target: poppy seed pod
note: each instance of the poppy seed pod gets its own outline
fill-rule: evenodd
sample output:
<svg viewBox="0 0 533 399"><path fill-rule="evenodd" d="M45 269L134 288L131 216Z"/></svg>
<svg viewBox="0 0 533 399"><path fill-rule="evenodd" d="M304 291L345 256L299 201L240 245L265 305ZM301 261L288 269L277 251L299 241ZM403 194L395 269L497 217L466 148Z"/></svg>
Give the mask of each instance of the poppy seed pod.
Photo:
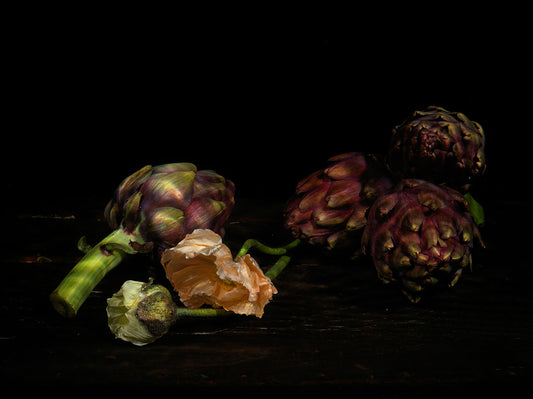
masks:
<svg viewBox="0 0 533 399"><path fill-rule="evenodd" d="M164 287L151 282L146 283L129 280L122 285L120 290L107 300L107 312L109 328L115 337L139 346L143 346L152 342L164 335L177 319L176 308L169 291Z"/></svg>

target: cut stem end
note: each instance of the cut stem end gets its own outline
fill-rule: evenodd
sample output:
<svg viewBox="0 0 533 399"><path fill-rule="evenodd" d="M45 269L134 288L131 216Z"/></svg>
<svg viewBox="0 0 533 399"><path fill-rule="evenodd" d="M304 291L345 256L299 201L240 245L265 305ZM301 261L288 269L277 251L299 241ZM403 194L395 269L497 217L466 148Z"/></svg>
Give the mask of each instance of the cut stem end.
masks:
<svg viewBox="0 0 533 399"><path fill-rule="evenodd" d="M55 310L64 317L74 317L91 292L107 273L119 264L126 256L125 252L116 248L122 246L129 245L132 236L121 229L114 231L94 247L89 250L85 255L74 267L51 294L49 298Z"/></svg>

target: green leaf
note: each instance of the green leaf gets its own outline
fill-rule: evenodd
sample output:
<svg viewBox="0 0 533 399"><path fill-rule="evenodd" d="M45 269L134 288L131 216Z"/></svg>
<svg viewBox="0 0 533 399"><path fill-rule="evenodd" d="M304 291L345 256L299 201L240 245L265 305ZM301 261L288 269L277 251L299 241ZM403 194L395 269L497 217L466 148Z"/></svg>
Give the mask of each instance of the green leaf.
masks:
<svg viewBox="0 0 533 399"><path fill-rule="evenodd" d="M464 197L467 201L469 205L470 212L473 218L475 223L479 226L483 226L485 223L484 209L480 203L476 201L470 193L465 193Z"/></svg>

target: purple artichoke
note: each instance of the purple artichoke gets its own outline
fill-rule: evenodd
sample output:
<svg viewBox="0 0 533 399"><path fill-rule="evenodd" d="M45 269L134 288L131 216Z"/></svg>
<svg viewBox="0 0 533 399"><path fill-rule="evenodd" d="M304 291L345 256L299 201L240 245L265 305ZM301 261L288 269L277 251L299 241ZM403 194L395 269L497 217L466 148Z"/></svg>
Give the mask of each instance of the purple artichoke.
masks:
<svg viewBox="0 0 533 399"><path fill-rule="evenodd" d="M312 244L324 245L329 249L348 246L353 247L359 245L362 228L366 225L366 213L371 204L379 197L391 189L393 184L386 171L373 156L360 153L354 152L335 156L329 159L330 164L327 168L317 171L298 183L295 194L288 202L284 210L285 225L291 232L294 237L303 239Z"/></svg>
<svg viewBox="0 0 533 399"><path fill-rule="evenodd" d="M391 172L403 178L418 178L428 180L437 184L445 183L456 188L460 188L466 191L472 179L482 175L486 169L484 149L485 136L481 125L472 121L463 114L456 112L451 112L439 107L432 106L422 111L415 111L412 116L393 129L391 144L386 161Z"/></svg>
<svg viewBox="0 0 533 399"><path fill-rule="evenodd" d="M161 250L174 246L196 228L209 229L223 236L225 223L229 217L234 205L234 183L210 170L197 171L196 166L190 163L174 163L154 167L146 166L125 179L118 187L113 198L108 204L105 210L105 217L111 228L116 229L122 226L126 231L134 232L137 227L145 243L136 246L137 250L155 245Z"/></svg>
<svg viewBox="0 0 533 399"><path fill-rule="evenodd" d="M368 222L363 234L362 241L363 251L372 257L378 276L385 282L395 281L399 283L403 291L412 302L419 301L424 291L438 284L452 286L458 281L464 268L472 263L471 253L475 236L481 241L478 230L468 210L468 204L460 193L445 186L438 186L422 180L407 179L400 182L393 192L379 198L370 209L368 215Z"/></svg>

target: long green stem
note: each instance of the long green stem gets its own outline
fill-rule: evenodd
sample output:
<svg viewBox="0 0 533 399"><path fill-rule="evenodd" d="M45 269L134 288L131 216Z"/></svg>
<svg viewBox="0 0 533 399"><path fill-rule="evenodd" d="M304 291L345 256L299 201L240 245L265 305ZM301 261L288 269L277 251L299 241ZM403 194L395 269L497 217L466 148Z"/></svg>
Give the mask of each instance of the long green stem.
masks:
<svg viewBox="0 0 533 399"><path fill-rule="evenodd" d="M66 317L74 317L90 293L108 272L118 265L126 257L126 251L119 249L128 247L133 236L121 229L117 229L110 234L90 250L85 255L66 276L55 290L50 294L50 301L57 312Z"/></svg>
<svg viewBox="0 0 533 399"><path fill-rule="evenodd" d="M275 248L267 246L254 239L247 239L239 251L235 259L243 256L248 253L249 250L254 247L265 254L274 255L282 255L274 265L264 274L271 279L275 279L285 268L291 260L291 257L285 255L288 251L297 247L301 243L301 239L296 239L284 246Z"/></svg>
<svg viewBox="0 0 533 399"><path fill-rule="evenodd" d="M273 248L265 245L258 241L254 239L249 239L245 241L245 242L238 253L235 259L243 256L248 253L249 250L254 247L260 251L266 254L271 255L284 255L290 250L296 247L300 244L300 239L296 239L290 243L282 247Z"/></svg>
<svg viewBox="0 0 533 399"><path fill-rule="evenodd" d="M265 277L266 276L272 280L276 278L285 268L287 266L291 259L291 257L284 255L285 256L281 256L275 264L271 266L269 270L265 273Z"/></svg>
<svg viewBox="0 0 533 399"><path fill-rule="evenodd" d="M233 312L227 311L223 309L205 308L195 309L181 308L177 308L176 313L178 317L210 317L225 316L234 314Z"/></svg>

